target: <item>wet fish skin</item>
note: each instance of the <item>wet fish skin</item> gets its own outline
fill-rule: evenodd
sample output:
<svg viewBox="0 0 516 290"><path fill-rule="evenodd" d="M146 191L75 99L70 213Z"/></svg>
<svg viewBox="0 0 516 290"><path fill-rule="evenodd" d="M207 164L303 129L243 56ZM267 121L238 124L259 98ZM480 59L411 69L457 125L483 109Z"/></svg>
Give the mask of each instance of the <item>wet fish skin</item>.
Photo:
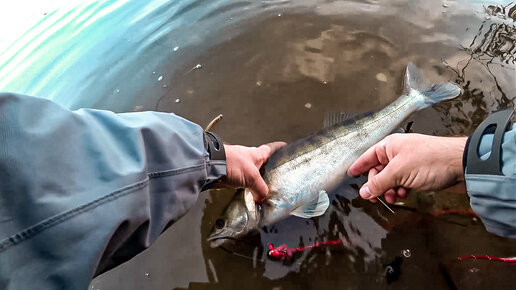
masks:
<svg viewBox="0 0 516 290"><path fill-rule="evenodd" d="M443 83L428 85L417 68L409 63L406 72L404 93L394 102L378 112L367 116L356 117L331 126L302 139L287 145L273 154L264 168L264 178L270 189L266 202L261 205L255 205L249 190L239 194L230 204L223 217L224 225L215 229L208 239L212 246L218 246L230 239L236 239L257 228L274 223L290 215L309 217L323 214L329 204L325 191L330 191L346 177L347 170L355 160L369 148L399 127L411 114L438 102L454 98L461 94L461 90L457 85L450 83Z"/></svg>

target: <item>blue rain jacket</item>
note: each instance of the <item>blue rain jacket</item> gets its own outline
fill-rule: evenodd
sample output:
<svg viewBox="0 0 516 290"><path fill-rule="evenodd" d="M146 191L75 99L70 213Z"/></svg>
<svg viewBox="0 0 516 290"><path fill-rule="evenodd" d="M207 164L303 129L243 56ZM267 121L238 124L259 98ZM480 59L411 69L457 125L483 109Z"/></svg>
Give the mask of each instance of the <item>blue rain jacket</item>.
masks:
<svg viewBox="0 0 516 290"><path fill-rule="evenodd" d="M116 114L106 111L83 109L76 111L70 111L48 100L13 94L0 94L0 289L86 289L93 277L126 261L149 246L169 226L185 214L195 202L200 191L227 173L225 160L211 160L207 148L204 130L197 125L170 113L146 112Z"/></svg>
<svg viewBox="0 0 516 290"><path fill-rule="evenodd" d="M466 184L471 206L474 211L479 215L488 231L497 235L512 238L516 238L516 125L513 129L505 133L502 140L501 161L503 176L495 175L471 174L466 174ZM479 155L485 159L489 157L494 134L487 134L482 137L479 148Z"/></svg>

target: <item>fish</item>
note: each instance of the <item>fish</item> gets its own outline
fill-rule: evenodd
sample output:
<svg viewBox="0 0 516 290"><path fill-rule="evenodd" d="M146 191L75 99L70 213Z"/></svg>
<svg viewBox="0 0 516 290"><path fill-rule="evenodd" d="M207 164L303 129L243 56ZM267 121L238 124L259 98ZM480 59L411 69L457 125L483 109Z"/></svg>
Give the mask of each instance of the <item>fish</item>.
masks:
<svg viewBox="0 0 516 290"><path fill-rule="evenodd" d="M415 112L442 101L452 99L462 94L462 89L452 82L430 84L419 69L413 63L408 63L404 79L404 90L401 96L388 106L375 113L349 117L345 114L335 114L325 120L325 128L306 137L289 144L274 152L262 169L262 175L269 188L269 193L265 201L260 204L255 203L251 192L247 189L238 191L223 213L222 217L217 219L212 232L208 239L211 247L216 247L231 241L238 240L252 231L279 221L291 215L306 218L316 217L324 214L330 203L327 192L331 192L339 183L348 178L347 170L365 151L399 128L401 124Z"/></svg>

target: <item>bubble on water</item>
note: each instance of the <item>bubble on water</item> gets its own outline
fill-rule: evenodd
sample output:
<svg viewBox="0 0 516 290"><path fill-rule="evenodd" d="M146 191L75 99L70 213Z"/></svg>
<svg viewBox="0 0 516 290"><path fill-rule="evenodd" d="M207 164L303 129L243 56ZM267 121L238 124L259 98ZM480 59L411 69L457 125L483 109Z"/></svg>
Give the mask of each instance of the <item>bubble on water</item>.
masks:
<svg viewBox="0 0 516 290"><path fill-rule="evenodd" d="M163 80L163 76L159 76L158 79L158 81L162 81Z"/></svg>
<svg viewBox="0 0 516 290"><path fill-rule="evenodd" d="M469 270L471 273L475 273L480 271L480 269L478 268L472 268Z"/></svg>
<svg viewBox="0 0 516 290"><path fill-rule="evenodd" d="M201 64L197 64L194 68L195 69L199 69L203 66Z"/></svg>
<svg viewBox="0 0 516 290"><path fill-rule="evenodd" d="M118 89L115 91L118 93L121 91Z"/></svg>
<svg viewBox="0 0 516 290"><path fill-rule="evenodd" d="M179 103L180 101L179 97L178 99L175 100L176 103Z"/></svg>
<svg viewBox="0 0 516 290"><path fill-rule="evenodd" d="M150 276L150 273L145 273L145 276L148 277Z"/></svg>
<svg viewBox="0 0 516 290"><path fill-rule="evenodd" d="M280 13L279 12L278 17L281 17L283 15Z"/></svg>
<svg viewBox="0 0 516 290"><path fill-rule="evenodd" d="M262 85L262 81L257 81L256 84L256 86L261 86Z"/></svg>
<svg viewBox="0 0 516 290"><path fill-rule="evenodd" d="M387 78L385 74L381 73L379 73L376 75L376 79L379 81L383 82L387 82Z"/></svg>
<svg viewBox="0 0 516 290"><path fill-rule="evenodd" d="M180 46L177 46L173 48L174 53L175 52L178 51L179 47Z"/></svg>
<svg viewBox="0 0 516 290"><path fill-rule="evenodd" d="M155 74L157 72L153 71L152 74Z"/></svg>
<svg viewBox="0 0 516 290"><path fill-rule="evenodd" d="M447 8L448 6L446 3L442 5L444 8Z"/></svg>
<svg viewBox="0 0 516 290"><path fill-rule="evenodd" d="M327 84L329 83L326 81L321 82L326 85Z"/></svg>
<svg viewBox="0 0 516 290"><path fill-rule="evenodd" d="M405 249L401 251L401 254L406 258L412 257L411 256L411 251L409 249Z"/></svg>
<svg viewBox="0 0 516 290"><path fill-rule="evenodd" d="M304 105L306 107L304 108L311 109L312 105L311 103L307 103Z"/></svg>

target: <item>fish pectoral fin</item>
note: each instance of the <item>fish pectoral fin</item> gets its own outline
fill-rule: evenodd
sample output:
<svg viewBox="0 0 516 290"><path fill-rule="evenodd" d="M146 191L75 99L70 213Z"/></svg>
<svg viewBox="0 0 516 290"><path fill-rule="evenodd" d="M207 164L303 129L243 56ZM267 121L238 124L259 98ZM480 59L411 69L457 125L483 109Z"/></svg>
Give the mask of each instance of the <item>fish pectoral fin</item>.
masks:
<svg viewBox="0 0 516 290"><path fill-rule="evenodd" d="M249 213L256 214L256 204L254 200L254 198L251 191L250 190L246 188L244 191L244 199L246 207Z"/></svg>
<svg viewBox="0 0 516 290"><path fill-rule="evenodd" d="M323 215L326 211L330 203L329 198L326 192L323 190L319 192L319 196L312 201L306 205L298 208L291 212L291 216L292 215L304 218L309 218L318 216Z"/></svg>

